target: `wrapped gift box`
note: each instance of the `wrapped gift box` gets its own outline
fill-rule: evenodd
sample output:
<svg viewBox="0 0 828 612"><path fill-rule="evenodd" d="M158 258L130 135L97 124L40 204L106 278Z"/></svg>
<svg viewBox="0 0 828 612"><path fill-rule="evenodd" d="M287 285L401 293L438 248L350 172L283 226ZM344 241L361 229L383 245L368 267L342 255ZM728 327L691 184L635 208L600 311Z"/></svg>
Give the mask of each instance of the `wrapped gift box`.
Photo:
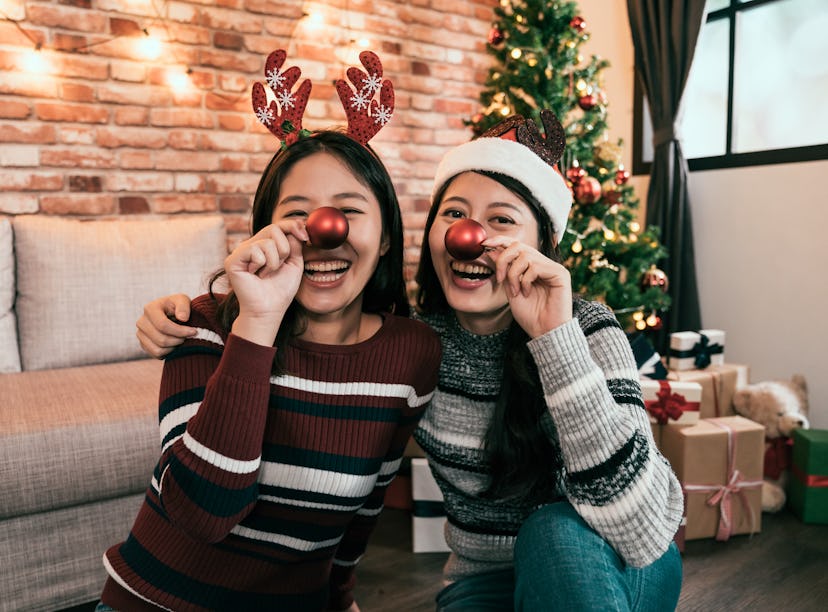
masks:
<svg viewBox="0 0 828 612"><path fill-rule="evenodd" d="M828 524L828 430L816 429L797 429L792 433L793 447L791 473L788 483L788 502L793 511L803 522L810 523Z"/></svg>
<svg viewBox="0 0 828 612"><path fill-rule="evenodd" d="M653 380L642 378L640 381L644 403L649 414L651 423L665 425L668 421L691 425L699 420L699 410L702 393L702 386L696 382Z"/></svg>
<svg viewBox="0 0 828 612"><path fill-rule="evenodd" d="M691 331L675 332L670 334L670 343L668 365L669 369L680 371L694 369L703 369L711 365L722 365L724 361L725 331L715 329L704 329L697 332Z"/></svg>
<svg viewBox="0 0 828 612"><path fill-rule="evenodd" d="M430 552L449 552L444 535L446 520L443 504L443 497L438 485L434 479L426 459L422 458L411 458L412 493L413 501L412 528L413 553Z"/></svg>
<svg viewBox="0 0 828 612"><path fill-rule="evenodd" d="M740 416L701 420L694 425L667 424L662 431L662 453L669 460L681 483L685 494L685 510L686 522L683 535L684 540L714 537L718 540L727 540L731 535L760 532L761 526L761 496L765 430L762 425Z"/></svg>
<svg viewBox="0 0 828 612"><path fill-rule="evenodd" d="M661 356L655 349L652 343L645 335L640 332L636 332L628 337L639 372L639 376L657 380L665 379L667 376L667 370L663 364Z"/></svg>
<svg viewBox="0 0 828 612"><path fill-rule="evenodd" d="M699 419L714 418L734 415L733 404L733 396L736 390L748 385L749 369L747 365L733 364L723 364L721 365L713 365L703 370L696 369L683 371L669 371L668 380L699 383L703 389L699 408Z"/></svg>

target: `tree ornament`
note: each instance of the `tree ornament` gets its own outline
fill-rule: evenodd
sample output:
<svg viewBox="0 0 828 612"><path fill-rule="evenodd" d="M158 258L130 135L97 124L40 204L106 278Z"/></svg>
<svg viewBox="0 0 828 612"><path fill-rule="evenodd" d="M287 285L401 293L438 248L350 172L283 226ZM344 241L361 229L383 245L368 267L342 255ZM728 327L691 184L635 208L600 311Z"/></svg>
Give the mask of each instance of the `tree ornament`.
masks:
<svg viewBox="0 0 828 612"><path fill-rule="evenodd" d="M503 33L497 25L493 25L489 33L488 37L488 41L490 45L494 46L498 46L504 41L505 37Z"/></svg>
<svg viewBox="0 0 828 612"><path fill-rule="evenodd" d="M624 168L623 164L618 167L616 172L614 181L616 185L621 185L626 184L630 177L630 172Z"/></svg>
<svg viewBox="0 0 828 612"><path fill-rule="evenodd" d="M306 228L309 238L309 243L312 247L330 250L338 247L346 241L349 231L349 226L347 218L339 209L325 206L316 209L307 216Z"/></svg>
<svg viewBox="0 0 828 612"><path fill-rule="evenodd" d="M613 206L620 204L622 201L622 194L617 190L613 188L609 188L604 192L603 197L605 201L608 205ZM610 211L614 214L618 211Z"/></svg>
<svg viewBox="0 0 828 612"><path fill-rule="evenodd" d="M621 160L622 150L619 145L608 140L603 140L593 147L593 154L595 158L595 162L600 166L606 168L611 168L617 166Z"/></svg>
<svg viewBox="0 0 828 612"><path fill-rule="evenodd" d="M647 326L655 331L662 329L663 322L661 318L653 311L645 320Z"/></svg>
<svg viewBox="0 0 828 612"><path fill-rule="evenodd" d="M641 285L642 289L646 290L655 287L659 288L662 292L666 293L669 286L669 280L666 273L652 264L650 268L645 272L642 278Z"/></svg>
<svg viewBox="0 0 828 612"><path fill-rule="evenodd" d="M571 166L567 169L566 174L568 180L574 185L578 184L582 178L586 175L585 169L580 166L578 160L574 159Z"/></svg>
<svg viewBox="0 0 828 612"><path fill-rule="evenodd" d="M586 23L582 16L576 16L572 18L569 24L571 28L577 32L583 32L586 28Z"/></svg>
<svg viewBox="0 0 828 612"><path fill-rule="evenodd" d="M594 93L590 93L584 95L579 98L578 103L580 108L586 111L592 110L596 106L597 102L597 97Z"/></svg>
<svg viewBox="0 0 828 612"><path fill-rule="evenodd" d="M478 258L485 250L482 243L486 238L486 232L482 225L471 219L461 219L451 224L446 232L444 240L447 251L453 257L459 260L469 261Z"/></svg>
<svg viewBox="0 0 828 612"><path fill-rule="evenodd" d="M602 191L601 185L599 181L593 177L589 176L584 176L578 183L574 185L574 193L576 201L581 204L591 204L596 202L600 199Z"/></svg>

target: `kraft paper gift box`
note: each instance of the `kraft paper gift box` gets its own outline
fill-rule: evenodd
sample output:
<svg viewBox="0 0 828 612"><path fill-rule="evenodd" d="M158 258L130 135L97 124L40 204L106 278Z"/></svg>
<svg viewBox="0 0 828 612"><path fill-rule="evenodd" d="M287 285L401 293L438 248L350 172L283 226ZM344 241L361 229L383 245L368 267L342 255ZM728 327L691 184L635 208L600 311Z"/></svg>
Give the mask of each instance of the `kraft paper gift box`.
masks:
<svg viewBox="0 0 828 612"><path fill-rule="evenodd" d="M740 416L704 419L694 425L686 426L670 424L663 427L661 452L670 462L681 483L685 497L685 512L684 541L711 537L723 541L736 534L755 533L761 531L761 497L765 431L762 425Z"/></svg>
<svg viewBox="0 0 828 612"><path fill-rule="evenodd" d="M670 344L668 358L668 369L679 371L693 369L703 369L711 365L722 365L724 361L725 331L716 329L704 329L697 332L693 331L674 332L670 334Z"/></svg>
<svg viewBox="0 0 828 612"><path fill-rule="evenodd" d="M816 429L797 429L792 433L793 447L791 471L788 482L788 503L795 514L804 522L809 523L828 524L828 430Z"/></svg>
<svg viewBox="0 0 828 612"><path fill-rule="evenodd" d="M702 386L702 394L699 409L699 419L723 417L734 415L733 398L735 391L747 385L749 378L749 369L748 365L732 364L723 364L721 365L712 365L703 370L696 369L683 371L670 371L667 379L671 381L696 382Z"/></svg>
<svg viewBox="0 0 828 612"><path fill-rule="evenodd" d="M663 427L668 421L672 423L691 424L697 422L699 418L699 408L702 389L700 384L693 382L681 382L641 378L640 381L644 403L649 415L654 440L657 448L661 446L661 432Z"/></svg>
<svg viewBox="0 0 828 612"><path fill-rule="evenodd" d="M445 540L444 532L447 519L444 512L442 492L434 479L426 459L422 458L412 458L411 463L413 508L412 521L412 541L414 553L431 552L446 552L450 550Z"/></svg>

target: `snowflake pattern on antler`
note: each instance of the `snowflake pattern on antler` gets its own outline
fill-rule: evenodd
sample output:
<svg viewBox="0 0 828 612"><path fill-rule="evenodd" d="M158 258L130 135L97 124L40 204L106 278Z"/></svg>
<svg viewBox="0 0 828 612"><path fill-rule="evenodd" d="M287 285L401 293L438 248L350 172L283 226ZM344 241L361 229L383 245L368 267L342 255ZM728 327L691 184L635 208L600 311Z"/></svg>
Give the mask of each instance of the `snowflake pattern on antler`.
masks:
<svg viewBox="0 0 828 612"><path fill-rule="evenodd" d="M271 53L267 58L264 72L267 84L276 98L269 102L263 85L258 82L254 83L252 93L252 103L257 119L269 129L285 146L297 140L302 129L302 119L311 90L311 81L305 79L294 94L291 90L301 75L301 70L297 67L291 67L281 71L286 58L286 52L280 49Z"/></svg>
<svg viewBox="0 0 828 612"><path fill-rule="evenodd" d="M392 115L395 103L393 86L390 81L382 79L382 66L378 57L372 51L364 51L358 56L367 73L355 67L349 68L346 73L354 88L343 79L337 80L335 84L341 102L345 110L348 123L347 134L364 145L388 123ZM379 90L379 101L372 99Z"/></svg>

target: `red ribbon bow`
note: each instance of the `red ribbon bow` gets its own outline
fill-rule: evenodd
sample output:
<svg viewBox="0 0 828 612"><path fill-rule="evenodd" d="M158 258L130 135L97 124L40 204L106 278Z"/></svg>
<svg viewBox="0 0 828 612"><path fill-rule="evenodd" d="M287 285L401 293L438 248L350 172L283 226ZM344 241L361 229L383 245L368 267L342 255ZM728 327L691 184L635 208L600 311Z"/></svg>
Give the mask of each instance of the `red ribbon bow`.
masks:
<svg viewBox="0 0 828 612"><path fill-rule="evenodd" d="M751 534L755 532L755 515L745 495L745 489L762 487L762 480L747 481L735 467L735 459L736 439L731 428L715 419L710 419L709 422L727 431L728 475L724 485L700 485L686 484L682 486L686 492L710 492L714 493L706 500L707 506L720 506L720 517L717 532L715 539L719 541L726 541L730 537L732 529L732 495L737 495L743 507L750 520Z"/></svg>
<svg viewBox="0 0 828 612"><path fill-rule="evenodd" d="M681 417L684 410L688 403L685 397L680 394L671 392L671 388L669 383L663 380L658 380L660 389L656 394L657 400L645 403L648 412L656 419L659 424L666 424L670 418L677 420Z"/></svg>

